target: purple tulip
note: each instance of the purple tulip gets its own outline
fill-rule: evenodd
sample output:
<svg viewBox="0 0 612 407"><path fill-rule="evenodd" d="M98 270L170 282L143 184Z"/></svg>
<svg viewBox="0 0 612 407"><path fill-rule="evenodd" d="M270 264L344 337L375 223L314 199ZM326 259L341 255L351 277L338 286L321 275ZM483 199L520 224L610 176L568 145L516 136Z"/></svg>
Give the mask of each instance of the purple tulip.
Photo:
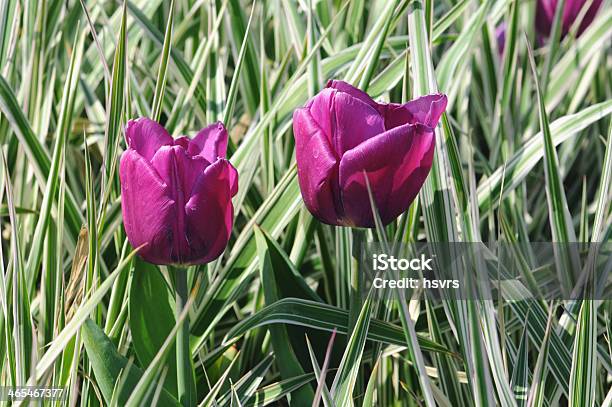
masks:
<svg viewBox="0 0 612 407"><path fill-rule="evenodd" d="M342 81L329 81L326 88L305 105L294 112L293 121L299 182L305 205L314 216L326 224L362 227L375 227L374 219L366 182L366 177L382 222L388 224L407 209L418 193L431 168L435 144L434 129L446 107L447 99L445 95L438 94L425 96L404 104L378 104L364 92Z"/></svg>
<svg viewBox="0 0 612 407"><path fill-rule="evenodd" d="M496 41L497 41L498 53L501 55L503 55L505 48L507 26L506 22L502 22L496 29L495 33Z"/></svg>
<svg viewBox="0 0 612 407"><path fill-rule="evenodd" d="M588 4L590 4L580 23L577 34L580 35L592 22L602 3L602 0L566 0L562 16L562 28L561 35L565 36L581 13L583 8ZM536 29L541 36L548 37L551 32L558 0L537 0L536 13Z"/></svg>
<svg viewBox="0 0 612 407"><path fill-rule="evenodd" d="M186 137L179 137L175 141L161 125L147 118L128 121L126 132L128 148L121 157L120 168L123 219L128 239L133 247L142 247L139 254L146 261L156 264L202 264L212 261L222 253L228 242L233 222L233 207L231 199L237 192L237 171L225 158L228 139L228 134L222 123L218 122L203 129L191 140Z"/></svg>

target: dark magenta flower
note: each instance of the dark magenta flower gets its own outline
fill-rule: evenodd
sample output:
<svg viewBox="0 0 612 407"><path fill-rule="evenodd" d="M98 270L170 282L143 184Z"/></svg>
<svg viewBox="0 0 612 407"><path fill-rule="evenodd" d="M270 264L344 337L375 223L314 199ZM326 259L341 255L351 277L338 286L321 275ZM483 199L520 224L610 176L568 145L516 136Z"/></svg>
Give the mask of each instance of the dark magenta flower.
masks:
<svg viewBox="0 0 612 407"><path fill-rule="evenodd" d="M496 29L495 34L499 55L503 55L505 48L507 26L506 22L502 22Z"/></svg>
<svg viewBox="0 0 612 407"><path fill-rule="evenodd" d="M133 247L143 246L138 254L146 261L156 264L202 264L212 261L222 253L228 242L233 222L233 207L231 199L237 192L237 171L225 158L228 139L228 134L222 123L218 122L203 129L191 140L185 136L174 140L162 126L147 117L128 121L126 132L128 148L121 157L120 168L123 219L128 239Z"/></svg>
<svg viewBox="0 0 612 407"><path fill-rule="evenodd" d="M602 3L602 0L566 0L562 16L562 26L561 35L565 36L581 13L586 4L590 4L584 15L579 25L577 34L580 35L593 21ZM537 0L536 13L536 29L539 34L544 37L548 37L551 32L558 0Z"/></svg>
<svg viewBox="0 0 612 407"><path fill-rule="evenodd" d="M435 144L434 129L446 107L447 99L444 94L428 95L404 104L394 104L376 103L364 92L342 81L329 81L326 88L305 105L294 112L293 121L299 182L305 205L314 216L326 224L362 227L375 227L365 176L366 174L375 202L383 223L388 224L407 209L418 193L431 168Z"/></svg>

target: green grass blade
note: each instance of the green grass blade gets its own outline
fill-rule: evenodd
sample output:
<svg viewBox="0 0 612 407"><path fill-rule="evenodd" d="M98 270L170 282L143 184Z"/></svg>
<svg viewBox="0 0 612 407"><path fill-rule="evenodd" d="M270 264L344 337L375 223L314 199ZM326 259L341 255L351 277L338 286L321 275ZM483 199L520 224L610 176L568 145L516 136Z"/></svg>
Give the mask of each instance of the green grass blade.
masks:
<svg viewBox="0 0 612 407"><path fill-rule="evenodd" d="M370 323L373 298L374 293L372 289L363 303L363 306L354 327L352 327L352 332L345 351L339 366L330 391L334 401L337 405L348 406L353 404L353 392L357 378L361 363L362 356L366 340Z"/></svg>
<svg viewBox="0 0 612 407"><path fill-rule="evenodd" d="M553 242L566 243L576 242L576 237L571 216L568 209L567 200L559 172L558 156L554 146L544 101L539 82L531 45L527 42L530 63L536 86L540 116L540 125L544 140L544 158L546 181L546 192L549 211ZM558 277L565 295L569 295L574 287L575 281L572 275L568 270L576 270L580 268L575 256L569 250L563 250L555 256L561 263Z"/></svg>
<svg viewBox="0 0 612 407"><path fill-rule="evenodd" d="M51 210L53 202L57 189L59 177L60 162L70 130L73 112L74 101L74 97L79 76L83 49L84 37L82 34L79 38L75 38L74 48L69 68L66 77L56 138L56 142L51 162L51 166L45 188L43 199L35 232L32 240L33 244L30 250L26 267L28 271L28 286L31 287L35 283L42 257L43 247L44 241L43 237L45 234L51 218Z"/></svg>
<svg viewBox="0 0 612 407"><path fill-rule="evenodd" d="M167 73L170 54L170 50L172 46L172 36L174 20L175 6L175 1L172 0L170 4L170 10L164 38L162 51L159 66L155 88L154 97L152 105L152 111L151 118L158 122L161 116L166 85L167 77ZM123 23L121 27L125 27Z"/></svg>
<svg viewBox="0 0 612 407"><path fill-rule="evenodd" d="M276 302L248 318L241 321L226 333L225 343L232 343L251 329L273 323L286 323L332 332L336 329L338 334L345 335L349 332L348 319L348 312L343 309L326 304L300 299L288 298ZM383 321L372 319L367 334L369 340L382 342L405 347L406 342L403 330L396 325ZM424 351L438 352L453 356L458 356L445 347L430 340L424 335L418 335L419 348Z"/></svg>

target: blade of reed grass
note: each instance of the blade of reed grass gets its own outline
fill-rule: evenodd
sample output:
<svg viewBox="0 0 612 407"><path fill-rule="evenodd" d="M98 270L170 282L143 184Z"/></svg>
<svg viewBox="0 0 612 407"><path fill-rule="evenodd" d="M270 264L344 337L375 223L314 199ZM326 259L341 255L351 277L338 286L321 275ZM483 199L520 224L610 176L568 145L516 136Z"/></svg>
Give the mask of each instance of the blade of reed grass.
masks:
<svg viewBox="0 0 612 407"><path fill-rule="evenodd" d="M363 41L359 50L349 70L345 76L345 80L350 83L357 83L363 72L365 67L372 64L376 59L370 59L369 56L370 51L376 48L376 43L378 40L378 53L380 53L380 49L389 30L389 26L393 12L398 3L398 0L385 2L385 8L378 17L367 37Z"/></svg>
<svg viewBox="0 0 612 407"><path fill-rule="evenodd" d="M111 72L109 68L104 55L104 51L98 37L91 15L87 6L84 0L79 0L82 9L85 15L89 29L96 47L100 61L103 64L105 79L109 84L111 81Z"/></svg>
<svg viewBox="0 0 612 407"><path fill-rule="evenodd" d="M483 2L476 13L466 24L467 29L464 29L449 50L445 52L439 64L436 74L438 85L446 92L450 92L452 85L457 74L460 74L469 60L465 55L473 48L473 44L476 38L476 34L480 32L483 24L485 23L487 15L491 7L492 2Z"/></svg>
<svg viewBox="0 0 612 407"><path fill-rule="evenodd" d="M336 331L334 330L329 340L325 355L323 366L319 367L318 361L309 339L306 335L306 341L310 358L317 383L317 388L312 403L312 407L318 407L322 399L325 407L333 407L333 400L325 381L329 368L329 362L335 337Z"/></svg>
<svg viewBox="0 0 612 407"><path fill-rule="evenodd" d="M0 75L0 109L13 129L15 135L28 158L28 162L31 163L39 187L43 192L46 187L46 181L51 171L51 160L46 149L35 135L29 123L20 107L14 94L9 85L4 78ZM81 225L84 220L73 195L69 188L66 192L66 215L67 227L70 232L69 236L71 239L66 242L70 247L74 247Z"/></svg>
<svg viewBox="0 0 612 407"><path fill-rule="evenodd" d="M208 36L205 42L200 45L202 51L198 59L193 75L186 92L180 92L174 103L174 107L167 122L166 126L175 133L179 133L185 129L187 115L183 114L188 106L192 104L192 99L195 97L199 102L200 107L205 113L207 110L207 104L205 94L198 94L197 91L206 67L215 42L214 38L217 34L223 18L227 9L228 0L224 0L219 10L211 30L211 35Z"/></svg>
<svg viewBox="0 0 612 407"><path fill-rule="evenodd" d="M540 116L540 125L544 140L544 158L546 181L546 192L549 211L553 242L563 243L576 242L576 237L572 219L570 215L562 181L559 172L558 158L552 138L544 101L541 90L531 44L527 41L529 60L534 78L538 100ZM555 254L555 258L559 262L558 277L564 294L569 296L575 285L575 278L569 270L577 271L581 268L576 254L569 250L562 250Z"/></svg>
<svg viewBox="0 0 612 407"><path fill-rule="evenodd" d="M244 65L245 57L248 45L248 40L255 9L255 2L252 6L249 18L238 56L234 73L231 81L223 116L222 122L227 126L229 126L233 113L237 98L238 88L240 82L241 74ZM230 142L231 148L229 148L230 155L236 149L232 142Z"/></svg>
<svg viewBox="0 0 612 407"><path fill-rule="evenodd" d="M226 22L227 31L233 53L236 57L239 53L238 45L243 38L248 38L246 53L244 59L244 73L240 75L240 89L243 96L245 106L248 113L252 117L256 111L259 99L259 95L256 85L260 83L256 47L253 37L248 35L245 22L247 20L243 14L243 9L238 0L230 0L228 4L228 12Z"/></svg>
<svg viewBox="0 0 612 407"><path fill-rule="evenodd" d="M219 393L222 387L226 382L230 373L232 370L232 368L239 359L239 353L230 361L230 363L223 374L211 389L198 406L199 407L210 407L215 405L215 399Z"/></svg>
<svg viewBox="0 0 612 407"><path fill-rule="evenodd" d="M29 253L26 267L28 278L28 292L32 292L37 276L42 257L44 241L44 236L51 220L51 209L58 185L60 164L68 135L71 125L74 103L74 96L76 92L81 63L84 38L84 34L74 38L73 52L66 78L62 98L61 108L56 136L56 141L48 177L46 184L38 220L32 241L32 246Z"/></svg>
<svg viewBox="0 0 612 407"><path fill-rule="evenodd" d="M552 329L553 313L554 308L551 303L549 307L549 313L543 338L540 346L536 363L534 370L527 403L528 407L540 407L545 405L544 394L545 388L546 370L548 369L550 348L549 347L550 341L549 339L554 333Z"/></svg>
<svg viewBox="0 0 612 407"><path fill-rule="evenodd" d="M239 379L236 383L232 385L232 389L224 394L220 399L218 403L221 406L228 405L234 392L237 395L240 403L243 404L253 395L272 365L274 359L272 355L267 355L266 357Z"/></svg>
<svg viewBox="0 0 612 407"><path fill-rule="evenodd" d="M431 384L425 368L423 355L417 337L414 324L416 320L415 314L419 313L411 310L406 300L406 291L397 289L393 291L398 301L398 309L409 357L416 369L421 390L426 406L435 406L434 396L431 388ZM383 225L375 203L373 194L368 180L366 177L366 184L372 212L374 216L376 229L379 241L383 243L383 247L387 253L392 252L386 236L386 232ZM396 274L395 279L400 277Z"/></svg>
<svg viewBox="0 0 612 407"><path fill-rule="evenodd" d="M175 1L172 0L170 4L170 9L164 37L163 46L159 66L155 88L151 117L155 121L159 121L161 116L166 85L168 65L170 56L170 50L172 46L172 38L174 21L175 7ZM125 29L123 23L122 25L123 29Z"/></svg>
<svg viewBox="0 0 612 407"><path fill-rule="evenodd" d="M122 259L116 268L96 290L89 296L88 300L79 307L70 321L58 335L37 363L34 376L29 381L37 381L41 380L48 370L52 367L54 362L85 321L110 289L114 281L124 268L130 264L131 260L137 251L135 250L130 253L126 258Z"/></svg>
<svg viewBox="0 0 612 407"><path fill-rule="evenodd" d="M550 112L561 102L563 98L576 82L576 78L597 52L601 52L609 43L611 37L612 39L612 7L607 9L603 8L595 20L576 41L576 42L555 65L550 72L549 79L546 90L545 101L546 110Z"/></svg>
<svg viewBox="0 0 612 407"><path fill-rule="evenodd" d="M371 312L374 292L372 287L365 300L354 327L351 327L352 332L335 377L331 387L330 392L336 405L346 406L353 405L353 392L359 371L363 352L367 336L371 318Z"/></svg>
<svg viewBox="0 0 612 407"><path fill-rule="evenodd" d="M313 97L317 93L320 88L321 84L320 74L321 70L320 63L320 56L316 49L314 55L311 60L307 69L308 71L308 83L309 97ZM309 0L307 16L307 33L308 35L307 50L312 51L317 41L316 40L317 36L314 18L313 1Z"/></svg>
<svg viewBox="0 0 612 407"><path fill-rule="evenodd" d="M112 76L109 77L110 83L109 82L110 91L107 102L107 118L105 130L104 147L104 158L102 164L104 168L103 176L101 182L100 205L98 218L100 223L96 226L98 235L105 221L107 206L111 196L115 194L117 190L117 181L114 177L117 161L117 154L121 138L121 125L123 117L126 91L126 78L128 66L127 53L127 2L124 2L120 28L117 40L117 46L113 63Z"/></svg>
<svg viewBox="0 0 612 407"><path fill-rule="evenodd" d="M521 336L518 353L515 359L511 382L511 386L517 401L517 406L522 407L526 405L527 401L529 386L529 354L528 349L529 343L528 330L528 326L526 323Z"/></svg>
<svg viewBox="0 0 612 407"><path fill-rule="evenodd" d="M0 159L2 163L2 169L3 181L8 209L11 235L10 244L10 260L12 273L4 280L4 297L8 304L9 290L11 289L12 319L8 319L8 306L7 306L5 334L8 349L12 349L15 353L8 356L11 363L11 380L16 386L25 385L29 369L31 347L28 343L28 339L31 335L28 328L32 326L30 314L30 302L22 272L23 266L20 243L18 239L18 228L16 214L14 208L14 199L12 183L4 150L0 148ZM9 322L12 322L12 333L9 328Z"/></svg>
<svg viewBox="0 0 612 407"><path fill-rule="evenodd" d="M293 395L296 391L304 387L314 379L314 373L307 373L302 375L294 377L277 382L269 384L258 389L248 400L244 405L247 407L274 405L274 403L278 403L285 397L291 396L293 401Z"/></svg>
<svg viewBox="0 0 612 407"><path fill-rule="evenodd" d="M452 138L448 146L440 131L436 131L436 149L430 173L420 193L420 197L423 207L428 241L439 242L452 242L461 240L455 219L456 207L452 193L454 185L453 181L461 181L461 177L448 180L446 174L451 173L449 158L455 158ZM458 326L459 336L473 392L473 396L477 403L491 404L493 391L488 366L485 359L479 355L485 350L481 340L480 325L475 304L455 302L454 321ZM437 92L437 86L429 51L423 5L421 1L414 1L408 15L409 38L414 84L414 97ZM463 222L468 225L472 222Z"/></svg>
<svg viewBox="0 0 612 407"><path fill-rule="evenodd" d="M272 304L234 325L225 336L224 343L232 343L251 329L269 324L279 323L292 324L332 332L335 328L338 334L346 335L349 330L348 323L348 311L331 305L302 299L286 298ZM402 346L406 344L403 330L396 325L383 321L372 319L368 330L368 340L377 341ZM441 353L456 357L457 355L442 345L430 340L424 335L419 334L417 339L422 350Z"/></svg>
<svg viewBox="0 0 612 407"><path fill-rule="evenodd" d="M599 248L596 246L591 248L585 269L587 279L584 291L584 296L578 316L573 352L568 398L570 406L593 406L596 402L596 390L597 344L598 326L597 313L600 301L596 301L595 285L600 285L595 281L597 277L594 272L595 267L593 257ZM603 219L609 205L609 199L605 198L609 193L612 176L612 124L610 124L599 188L597 194L595 216L591 241L596 245L601 241L603 232Z"/></svg>
<svg viewBox="0 0 612 407"><path fill-rule="evenodd" d="M612 122L609 126L604 158L604 163L602 168L600 181L597 193L595 213L592 229L591 242L594 243L605 241L604 238L606 233L605 228L606 214L609 214L610 202L610 193L612 182Z"/></svg>
<svg viewBox="0 0 612 407"><path fill-rule="evenodd" d="M569 395L568 400L569 406L575 407L582 406L586 407L595 406L596 400L596 376L597 354L597 302L590 297L582 301L582 303L578 317L572 360L572 368L569 380ZM594 293L594 276L590 276L587 285L587 295Z"/></svg>
<svg viewBox="0 0 612 407"><path fill-rule="evenodd" d="M542 79L541 78L542 89L547 89L547 86L550 70L554 61L560 44L562 24L562 18L567 0L559 0L556 4L552 26L548 40L548 51L546 54L546 58L542 67L541 73Z"/></svg>
<svg viewBox="0 0 612 407"><path fill-rule="evenodd" d="M497 206L502 184L504 188L502 197L506 197L509 193L518 187L530 172L544 156L544 138L543 133L539 132L528 140L508 161L504 166L497 169L485 180L478 185L478 202L481 213ZM552 138L553 145L556 146L569 139L583 129L612 113L612 101L607 101L590 106L575 114L564 116L551 123L549 127Z"/></svg>
<svg viewBox="0 0 612 407"><path fill-rule="evenodd" d="M359 86L362 90L367 91L375 70L378 65L381 51L386 41L393 19L391 18L391 14L384 14L380 17L384 19L384 23L375 41L371 50L368 54L367 63L364 70L361 72L361 76L359 80ZM398 0L389 1L386 9L390 13L392 13L398 4Z"/></svg>

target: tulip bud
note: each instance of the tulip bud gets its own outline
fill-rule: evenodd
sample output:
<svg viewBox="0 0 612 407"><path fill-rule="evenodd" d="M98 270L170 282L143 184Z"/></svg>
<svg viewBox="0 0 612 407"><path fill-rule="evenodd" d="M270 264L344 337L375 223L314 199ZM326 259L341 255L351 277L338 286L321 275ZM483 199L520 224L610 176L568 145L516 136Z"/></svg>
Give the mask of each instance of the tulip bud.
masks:
<svg viewBox="0 0 612 407"><path fill-rule="evenodd" d="M225 127L219 122L202 129L192 140L186 137L181 137L174 140L162 126L146 117L129 121L126 130L127 149L121 157L120 168L123 219L128 239L133 247L142 247L138 254L146 261L156 264L204 264L217 258L226 247L233 223L233 207L231 199L237 192L237 170L225 159L228 137Z"/></svg>
<svg viewBox="0 0 612 407"><path fill-rule="evenodd" d="M374 202L383 223L388 224L408 208L418 193L428 174L432 164L435 142L434 129L446 107L447 99L445 95L438 94L425 96L404 104L386 103L376 103L364 92L342 81L329 81L326 88L305 105L294 112L293 121L299 182L305 205L315 217L327 224L370 228L375 226L367 183L372 193Z"/></svg>
<svg viewBox="0 0 612 407"><path fill-rule="evenodd" d="M577 33L579 35L591 24L602 3L602 0L566 0L561 21L562 26L560 35L565 36L569 31L576 19L584 14L579 26ZM544 37L548 37L551 31L558 2L558 0L537 0L536 13L536 29L539 34ZM588 8L584 13L583 9L588 3Z"/></svg>

